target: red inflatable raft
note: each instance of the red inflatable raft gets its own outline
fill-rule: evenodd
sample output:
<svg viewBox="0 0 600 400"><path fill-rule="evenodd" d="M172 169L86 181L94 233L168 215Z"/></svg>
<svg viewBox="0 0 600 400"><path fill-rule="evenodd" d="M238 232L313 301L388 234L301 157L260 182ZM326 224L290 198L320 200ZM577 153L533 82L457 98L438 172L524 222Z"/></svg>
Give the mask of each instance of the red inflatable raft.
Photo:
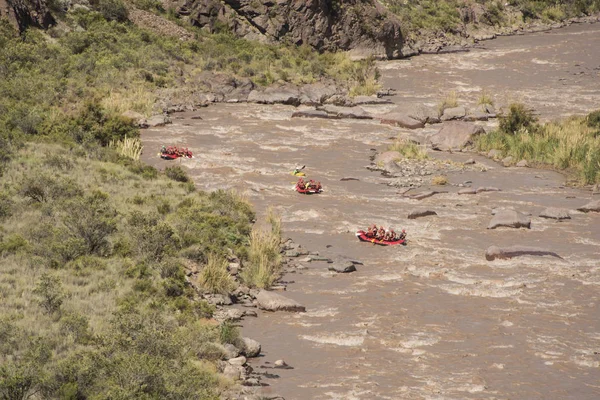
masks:
<svg viewBox="0 0 600 400"><path fill-rule="evenodd" d="M324 190L321 189L309 188L308 189L299 187L300 186L296 186L295 188L297 192L301 193L302 194L315 194L320 193Z"/></svg>
<svg viewBox="0 0 600 400"><path fill-rule="evenodd" d="M405 245L406 243L406 239L402 239L391 241L375 239L376 238L369 238L363 230L356 231L356 235L361 241L368 242L379 245L387 246L394 245Z"/></svg>

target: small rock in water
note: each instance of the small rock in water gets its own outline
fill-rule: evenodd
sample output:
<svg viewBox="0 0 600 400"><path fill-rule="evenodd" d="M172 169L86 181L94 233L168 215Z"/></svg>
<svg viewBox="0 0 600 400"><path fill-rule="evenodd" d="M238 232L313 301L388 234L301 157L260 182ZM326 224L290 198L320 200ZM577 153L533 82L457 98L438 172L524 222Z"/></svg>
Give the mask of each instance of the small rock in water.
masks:
<svg viewBox="0 0 600 400"><path fill-rule="evenodd" d="M285 369L294 369L288 365L285 361L280 359L281 360L276 360L274 363L274 368Z"/></svg>
<svg viewBox="0 0 600 400"><path fill-rule="evenodd" d="M547 208L541 212L539 216L543 218L556 219L556 220L569 219L571 218L567 210L562 209L553 207L549 207L551 208Z"/></svg>
<svg viewBox="0 0 600 400"><path fill-rule="evenodd" d="M340 262L334 263L328 267L328 270L333 271L340 273L346 273L355 272L356 268L353 263L349 261L344 261L346 262Z"/></svg>
<svg viewBox="0 0 600 400"><path fill-rule="evenodd" d="M475 164L475 160L473 159L469 159L463 163L466 165L471 165Z"/></svg>
<svg viewBox="0 0 600 400"><path fill-rule="evenodd" d="M527 160L522 159L524 160L519 161L516 165L518 167L529 167L529 165L527 161Z"/></svg>

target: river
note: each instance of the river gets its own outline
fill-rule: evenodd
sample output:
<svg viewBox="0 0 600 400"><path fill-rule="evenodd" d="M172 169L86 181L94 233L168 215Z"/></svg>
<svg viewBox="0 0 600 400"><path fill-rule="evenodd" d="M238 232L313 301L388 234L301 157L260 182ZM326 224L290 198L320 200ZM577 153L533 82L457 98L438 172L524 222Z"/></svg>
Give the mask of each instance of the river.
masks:
<svg viewBox="0 0 600 400"><path fill-rule="evenodd" d="M600 214L573 211L593 198L591 191L564 186L565 178L556 172L503 166L476 154L430 153L450 182L442 193L419 201L403 197L384 175L365 169L375 151L383 150L396 137L410 132L368 120L291 119L295 107L248 104L219 104L191 113L176 114L172 126L142 132L145 149L158 149L163 143L189 146L197 157L182 162L200 189L234 188L246 193L261 217L269 205L282 216L284 236L327 258L361 260L354 274L338 274L328 271L326 262L295 262L299 267L282 277L288 288L283 294L306 306L306 313L265 313L243 320L243 334L262 342L262 356L250 362L255 371L264 373L262 395L301 399L600 399ZM498 38L466 53L418 56L412 59L383 62L379 65L384 86L396 89L394 104L437 104L449 91L456 91L461 104L474 105L483 90L492 96L498 108L519 100L534 108L543 120L600 109L600 25L576 25L544 33ZM380 247L358 242L353 232L373 223L407 229L409 246ZM487 262L484 254L489 245L530 245L552 249L563 258L525 257ZM509 207L532 215L531 229L486 229L495 207ZM305 165L308 176L321 182L326 190L319 196L303 196L292 191L294 178L288 174L295 165ZM571 210L572 219L560 222L537 217L548 205ZM497 186L501 191L468 196L456 194L461 186ZM407 214L415 208L434 209L438 215L409 221ZM155 157L156 151L145 151L144 160L162 169L170 164ZM277 359L284 359L293 369L270 369ZM368 106L370 112L384 112L392 106ZM477 161L473 168L461 165L468 157ZM422 190L428 190L431 176L424 176ZM428 132L439 130L439 124L424 129Z"/></svg>

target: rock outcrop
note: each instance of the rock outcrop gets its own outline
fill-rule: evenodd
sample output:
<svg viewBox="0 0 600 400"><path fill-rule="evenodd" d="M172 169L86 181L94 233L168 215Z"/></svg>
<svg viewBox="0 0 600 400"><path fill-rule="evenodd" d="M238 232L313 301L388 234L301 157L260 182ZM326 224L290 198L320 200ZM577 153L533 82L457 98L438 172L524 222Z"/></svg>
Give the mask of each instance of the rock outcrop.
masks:
<svg viewBox="0 0 600 400"><path fill-rule="evenodd" d="M350 50L357 57L375 56L381 58L397 58L403 55L402 50L403 39L399 20L389 12L376 0L347 0L342 3L325 0L309 0L305 1L281 0L274 2L270 0L180 0L177 4L176 13L182 18L187 18L194 25L215 33L224 27L240 37L267 42L285 41L299 45L307 45L320 51Z"/></svg>
<svg viewBox="0 0 600 400"><path fill-rule="evenodd" d="M430 140L433 149L445 151L460 151L473 143L473 138L477 135L484 133L484 128L469 122L457 121L452 121L450 122L446 122L437 134L431 136Z"/></svg>
<svg viewBox="0 0 600 400"><path fill-rule="evenodd" d="M42 0L0 0L0 18L7 18L12 25L22 33L26 28L31 26L41 28L47 28L55 24L55 20L52 16L47 5L49 2Z"/></svg>

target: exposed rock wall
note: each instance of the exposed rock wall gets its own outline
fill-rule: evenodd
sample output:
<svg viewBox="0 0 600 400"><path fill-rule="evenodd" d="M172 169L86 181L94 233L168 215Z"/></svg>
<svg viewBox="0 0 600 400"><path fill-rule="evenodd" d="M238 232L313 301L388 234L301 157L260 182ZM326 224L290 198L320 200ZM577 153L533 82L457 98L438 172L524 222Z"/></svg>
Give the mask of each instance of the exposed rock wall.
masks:
<svg viewBox="0 0 600 400"><path fill-rule="evenodd" d="M0 0L0 18L7 18L13 26L21 32L29 26L33 26L43 28L47 28L56 22L50 13L45 0Z"/></svg>
<svg viewBox="0 0 600 400"><path fill-rule="evenodd" d="M361 57L372 55L382 58L396 58L402 56L401 50L403 41L399 21L376 1L372 0L186 0L180 0L177 4L177 12L180 16L188 18L193 25L200 26L212 32L225 28L242 37L269 42L285 41L299 45L306 44L318 50L349 50L355 55Z"/></svg>

